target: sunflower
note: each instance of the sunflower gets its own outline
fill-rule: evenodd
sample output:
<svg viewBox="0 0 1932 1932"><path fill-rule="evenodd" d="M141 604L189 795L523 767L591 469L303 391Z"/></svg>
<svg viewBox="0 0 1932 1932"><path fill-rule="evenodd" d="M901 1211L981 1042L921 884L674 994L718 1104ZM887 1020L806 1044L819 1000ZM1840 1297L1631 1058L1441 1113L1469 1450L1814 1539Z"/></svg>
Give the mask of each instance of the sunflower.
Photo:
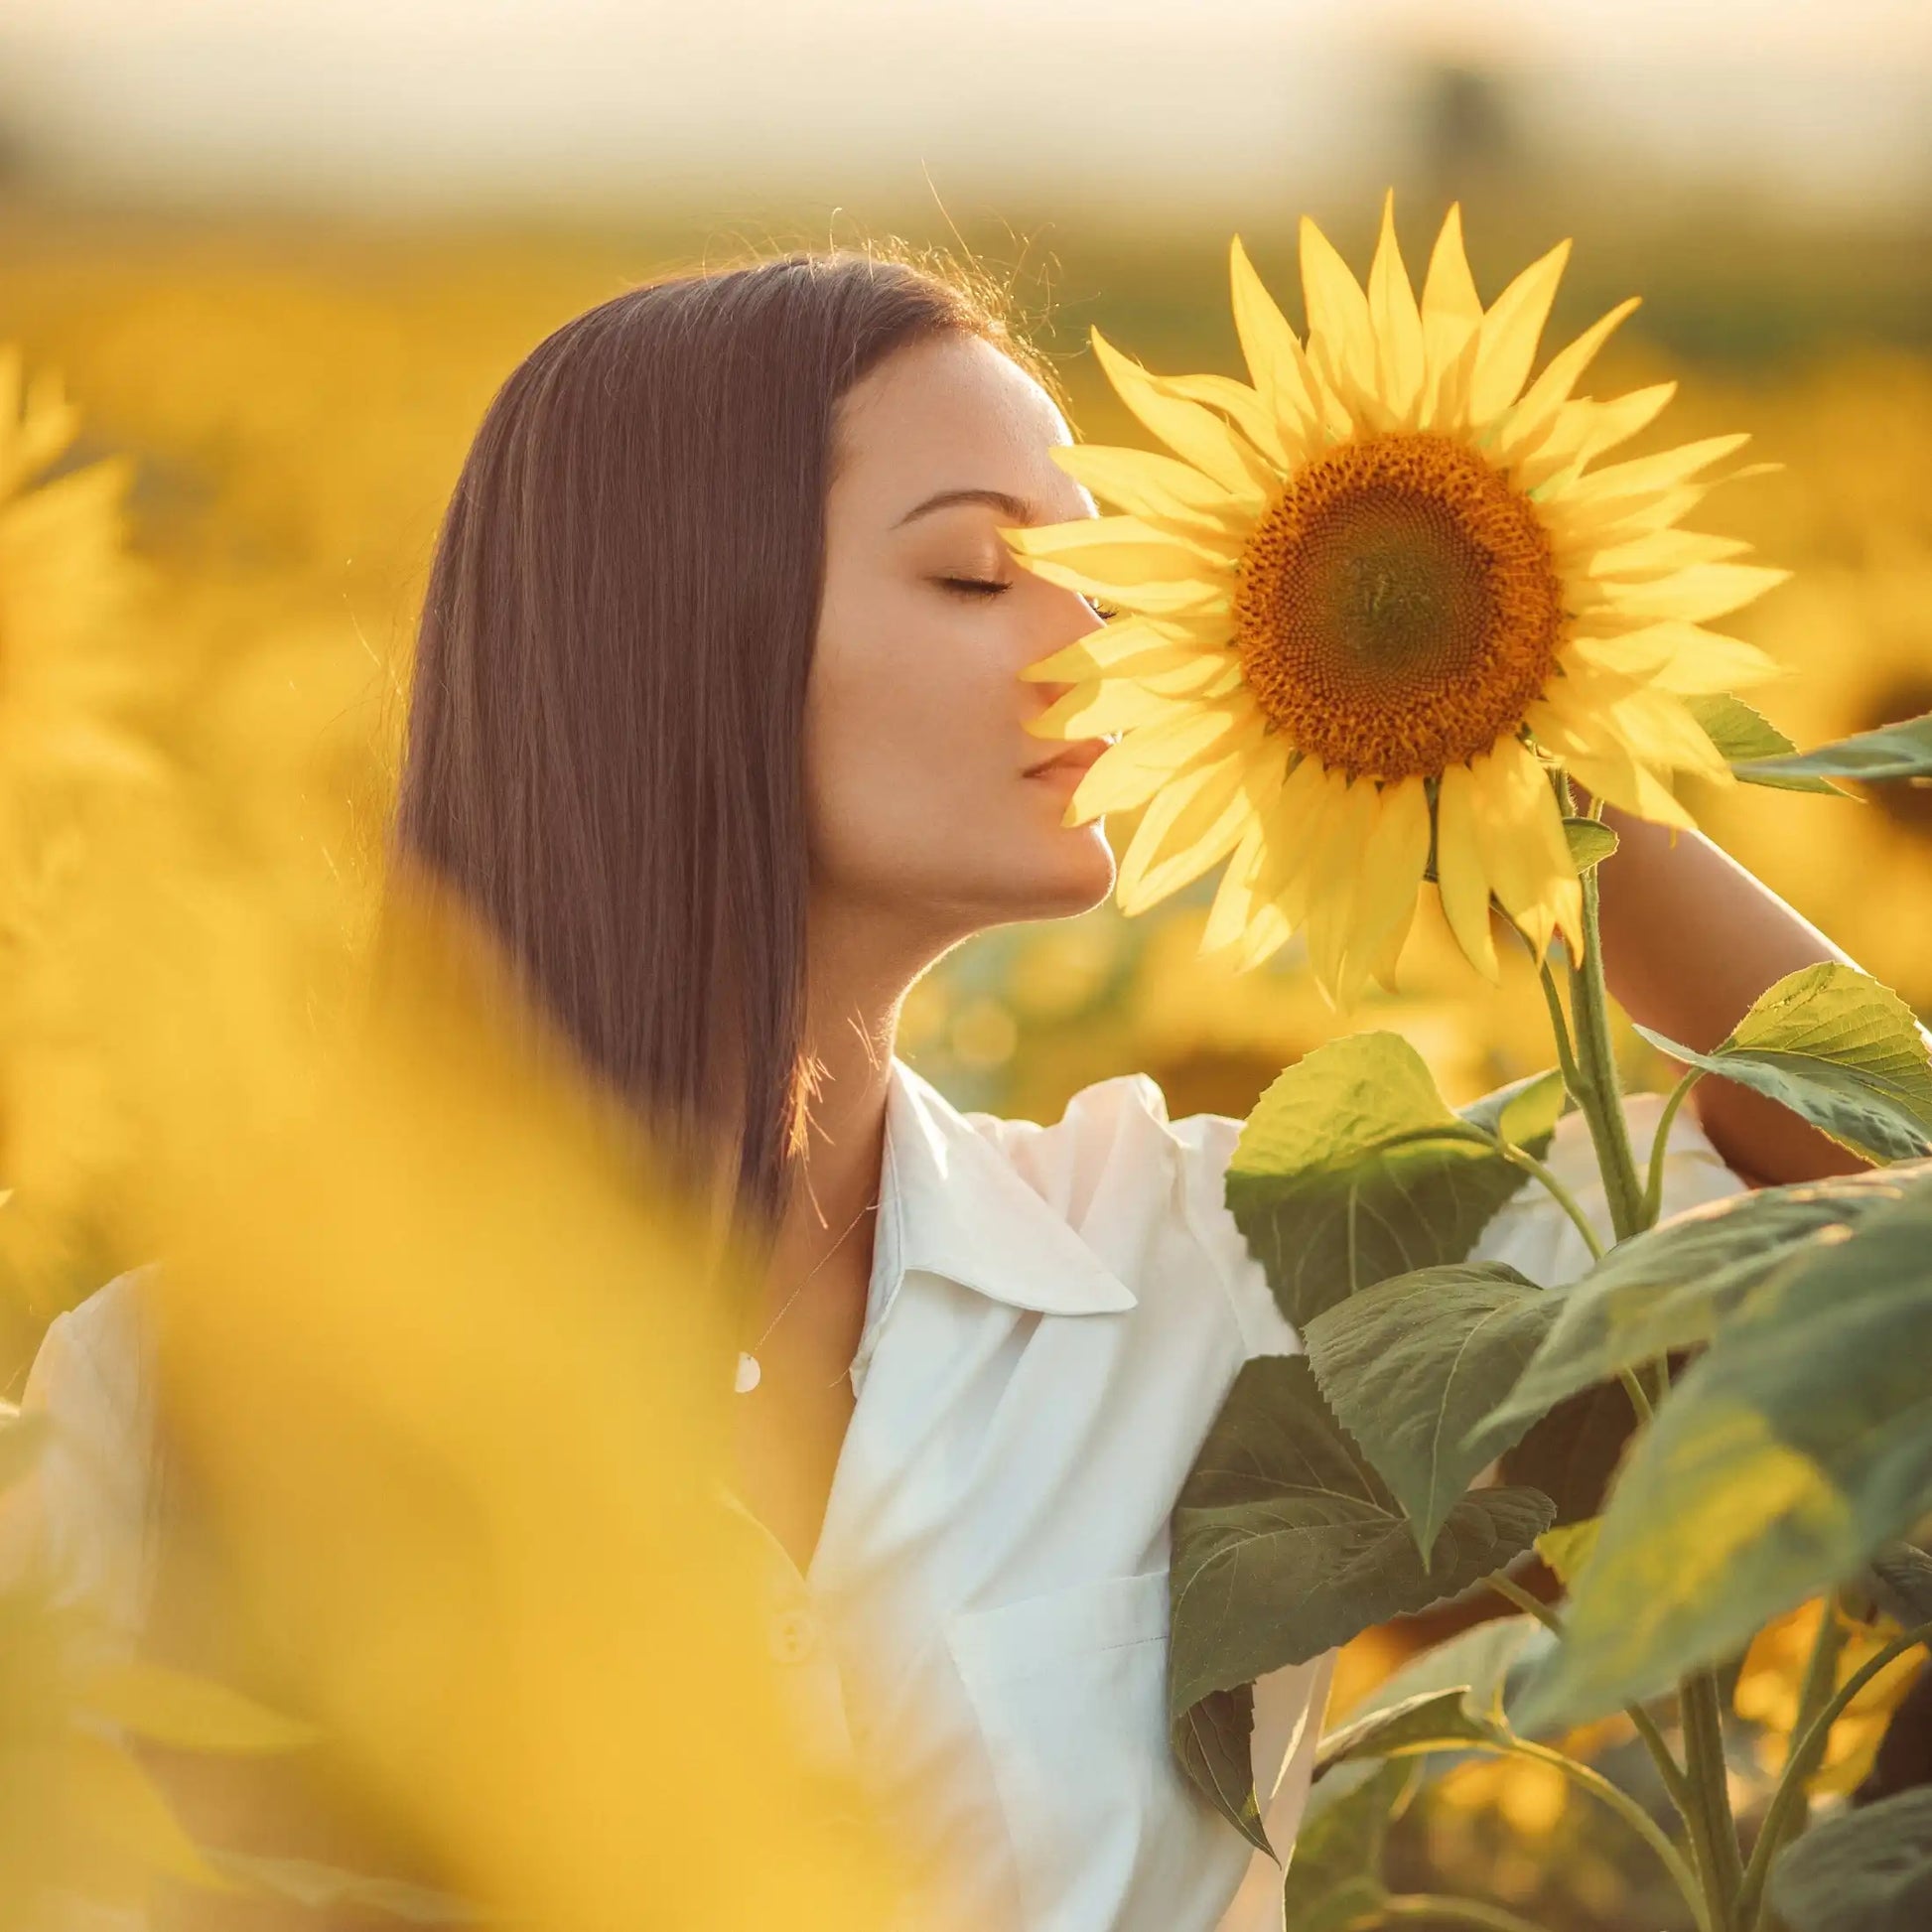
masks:
<svg viewBox="0 0 1932 1932"><path fill-rule="evenodd" d="M1762 651L1708 628L1788 574L1732 561L1746 544L1676 527L1746 437L1726 434L1611 465L1597 460L1653 422L1675 389L1669 382L1600 402L1574 393L1595 351L1637 304L1621 303L1528 379L1570 243L1558 244L1482 308L1450 207L1417 300L1398 248L1389 196L1366 291L1311 220L1300 224L1307 343L1286 322L1235 236L1230 250L1234 321L1250 377L1154 375L1093 332L1095 356L1128 408L1173 454L1074 443L1051 450L1060 467L1118 513L1002 531L1020 563L1043 578L1119 608L1101 628L1024 670L1023 677L1072 685L1030 725L1046 739L1117 736L1070 797L1066 823L1146 806L1118 870L1118 902L1138 912L1228 859L1201 941L1245 970L1303 931L1317 982L1336 1005L1352 1005L1369 976L1389 986L1426 876L1433 870L1449 926L1476 969L1497 979L1491 896L1541 960L1555 931L1580 949L1583 894L1550 772L1560 764L1602 799L1651 820L1690 825L1671 783L1683 771L1727 784L1730 769L1686 703L1779 674Z"/></svg>

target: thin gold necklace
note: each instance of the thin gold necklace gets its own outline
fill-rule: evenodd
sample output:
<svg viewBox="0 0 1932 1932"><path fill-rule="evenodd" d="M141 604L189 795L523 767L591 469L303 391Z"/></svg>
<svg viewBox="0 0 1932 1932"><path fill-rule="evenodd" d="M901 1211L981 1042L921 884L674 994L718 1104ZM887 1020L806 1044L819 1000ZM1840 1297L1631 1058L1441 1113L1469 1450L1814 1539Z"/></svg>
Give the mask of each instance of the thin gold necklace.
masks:
<svg viewBox="0 0 1932 1932"><path fill-rule="evenodd" d="M867 1213L879 1206L881 1197L876 1195L873 1201L862 1206L833 1244L800 1282L755 1343L753 1350L740 1350L734 1386L737 1393L748 1394L758 1386L761 1378L761 1370L756 1354L801 1291L838 1251Z"/></svg>

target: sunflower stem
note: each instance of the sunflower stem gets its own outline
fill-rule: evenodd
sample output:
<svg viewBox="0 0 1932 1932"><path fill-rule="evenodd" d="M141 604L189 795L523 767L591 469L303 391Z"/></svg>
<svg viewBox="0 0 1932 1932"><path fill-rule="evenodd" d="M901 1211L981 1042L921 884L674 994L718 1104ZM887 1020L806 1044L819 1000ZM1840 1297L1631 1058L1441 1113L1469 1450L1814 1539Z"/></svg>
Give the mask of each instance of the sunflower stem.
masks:
<svg viewBox="0 0 1932 1932"><path fill-rule="evenodd" d="M1571 1012L1575 1030L1575 1059L1581 1087L1575 1096L1587 1119L1605 1187L1614 1238L1620 1241L1642 1228L1643 1197L1622 1107L1609 1025L1609 1001L1602 968L1598 885L1594 867L1587 869L1581 878L1583 940L1582 957L1569 957L1568 969ZM1556 780L1566 817L1574 803L1567 776L1559 772Z"/></svg>
<svg viewBox="0 0 1932 1932"><path fill-rule="evenodd" d="M1537 962L1540 981L1550 1016L1559 1063L1567 1091L1581 1108L1580 1091L1582 1080L1573 1048L1570 1027L1547 956Z"/></svg>
<svg viewBox="0 0 1932 1932"><path fill-rule="evenodd" d="M1646 1229L1656 1224L1661 1208L1665 1158L1669 1133L1678 1112L1693 1086L1703 1077L1704 1069L1694 1066L1687 1069L1667 1098L1653 1139L1644 1193L1642 1226Z"/></svg>

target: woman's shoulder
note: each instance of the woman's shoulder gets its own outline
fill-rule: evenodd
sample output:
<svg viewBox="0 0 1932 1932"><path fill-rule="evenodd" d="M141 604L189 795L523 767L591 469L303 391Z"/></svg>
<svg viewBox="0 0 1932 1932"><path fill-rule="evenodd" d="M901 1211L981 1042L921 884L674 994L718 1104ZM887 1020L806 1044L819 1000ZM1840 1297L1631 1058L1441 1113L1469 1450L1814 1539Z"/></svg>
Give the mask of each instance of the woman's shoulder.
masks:
<svg viewBox="0 0 1932 1932"><path fill-rule="evenodd" d="M1239 1118L1208 1111L1172 1117L1164 1089L1152 1075L1141 1071L1110 1075L1079 1088L1050 1125L979 1111L966 1116L1031 1183L1080 1229L1102 1203L1113 1202L1139 1219L1151 1234L1164 1234L1186 1249L1198 1269L1218 1285L1234 1315L1245 1354L1297 1352L1301 1341L1282 1313L1225 1201L1226 1172L1244 1125Z"/></svg>

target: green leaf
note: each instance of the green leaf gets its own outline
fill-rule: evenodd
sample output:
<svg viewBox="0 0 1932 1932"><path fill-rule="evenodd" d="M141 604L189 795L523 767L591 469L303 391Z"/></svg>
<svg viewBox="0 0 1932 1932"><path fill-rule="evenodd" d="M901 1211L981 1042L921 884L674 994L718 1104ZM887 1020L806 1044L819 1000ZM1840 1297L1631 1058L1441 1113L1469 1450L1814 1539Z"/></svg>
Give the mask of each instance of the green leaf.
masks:
<svg viewBox="0 0 1932 1932"><path fill-rule="evenodd" d="M1772 1097L1853 1152L1879 1163L1919 1158L1932 1152L1932 1058L1910 1008L1884 985L1852 967L1830 961L1786 975L1756 1001L1728 1037L1708 1053L1700 1053L1642 1027L1635 1030L1665 1053Z"/></svg>
<svg viewBox="0 0 1932 1932"><path fill-rule="evenodd" d="M1495 1135L1512 1146L1539 1155L1545 1150L1566 1105L1567 1094L1561 1070L1553 1067L1495 1090L1462 1109L1459 1118L1484 1133Z"/></svg>
<svg viewBox="0 0 1932 1932"><path fill-rule="evenodd" d="M1781 761L1796 753L1795 744L1750 705L1731 695L1688 696L1681 700L1731 766L1735 775L1763 785L1811 792L1834 793L1840 789L1821 774L1783 772L1773 769L1771 760Z"/></svg>
<svg viewBox="0 0 1932 1932"><path fill-rule="evenodd" d="M1598 864L1616 851L1619 841L1616 832L1600 820L1584 817L1565 817L1563 825L1573 860L1580 875L1590 867Z"/></svg>
<svg viewBox="0 0 1932 1932"><path fill-rule="evenodd" d="M1764 1188L1702 1203L1620 1243L1582 1277L1544 1292L1547 1333L1512 1390L1470 1432L1463 1450L1484 1461L1508 1449L1533 1422L1576 1393L1660 1356L1709 1341L1725 1318L1770 1276L1818 1246L1842 1242L1864 1218L1903 1199L1912 1170L1893 1169ZM1619 1389L1616 1396L1628 1433L1628 1400Z"/></svg>
<svg viewBox="0 0 1932 1932"><path fill-rule="evenodd" d="M1350 1932L1374 1913L1387 1893L1380 1874L1389 1826L1416 1780L1416 1766L1410 1761L1387 1761L1333 1802L1316 1809L1311 1803L1294 1842L1283 1890L1283 1923L1299 1932Z"/></svg>
<svg viewBox="0 0 1932 1932"><path fill-rule="evenodd" d="M1798 754L1794 748L1777 756L1766 756L1735 774L1756 782L1773 783L1846 777L1868 783L1932 778L1932 714L1893 723Z"/></svg>
<svg viewBox="0 0 1932 1932"><path fill-rule="evenodd" d="M1267 1275L1283 1312L1296 1327L1362 1288L1413 1269L1464 1259L1497 1209L1523 1184L1523 1174L1498 1153L1467 1138L1396 1141L1429 1129L1490 1131L1505 1118L1530 1152L1539 1154L1548 1134L1531 1131L1554 1104L1547 1074L1516 1083L1458 1115L1448 1108L1419 1052L1396 1034L1351 1035L1316 1048L1277 1078L1247 1117L1225 1179L1226 1203Z"/></svg>
<svg viewBox="0 0 1932 1932"><path fill-rule="evenodd" d="M1502 1725L1472 1709L1468 1686L1454 1686L1442 1690L1422 1692L1392 1706L1359 1715L1321 1738L1316 1764L1318 1768L1351 1761L1414 1755L1502 1742L1508 1735Z"/></svg>
<svg viewBox="0 0 1932 1932"><path fill-rule="evenodd" d="M1866 1579L1878 1608L1906 1629L1932 1620L1932 1555L1911 1543L1898 1543L1879 1550L1871 1560Z"/></svg>
<svg viewBox="0 0 1932 1932"><path fill-rule="evenodd" d="M1576 1721L1656 1694L1689 1670L1726 1655L1773 1617L1822 1589L1855 1577L1879 1549L1910 1529L1932 1490L1932 1190L1926 1182L1867 1219L1852 1239L1818 1246L1760 1287L1678 1383L1630 1453L1604 1514L1596 1548L1572 1589L1566 1641L1527 1696L1534 1722Z"/></svg>
<svg viewBox="0 0 1932 1932"><path fill-rule="evenodd" d="M1504 1453L1498 1465L1501 1481L1536 1488L1552 1498L1559 1526L1579 1521L1599 1513L1613 1472L1637 1422L1624 1388L1614 1383L1594 1386L1560 1403L1532 1427L1517 1446Z"/></svg>
<svg viewBox="0 0 1932 1932"><path fill-rule="evenodd" d="M1171 1743L1184 1772L1255 1847L1274 1852L1267 1838L1253 1775L1253 1689L1248 1682L1213 1692L1193 1703L1171 1726Z"/></svg>
<svg viewBox="0 0 1932 1932"><path fill-rule="evenodd" d="M1916 1787L1869 1805L1844 1812L1810 1829L1775 1860L1768 1878L1768 1903L1790 1932L1921 1932L1932 1920L1932 1788Z"/></svg>
<svg viewBox="0 0 1932 1932"><path fill-rule="evenodd" d="M1514 1384L1548 1330L1557 1303L1505 1264L1455 1263L1401 1275L1362 1291L1313 1317L1304 1334L1307 1352L1324 1398L1407 1512L1419 1550L1430 1550L1450 1509L1498 1449L1470 1455L1463 1441Z"/></svg>
<svg viewBox="0 0 1932 1932"><path fill-rule="evenodd" d="M1286 1664L1306 1662L1373 1625L1459 1592L1524 1553L1550 1519L1549 1499L1522 1489L1495 1489L1473 1493L1451 1508L1425 1565L1392 1494L1337 1423L1303 1355L1262 1355L1243 1363L1188 1475L1173 1511L1168 1691L1171 1731L1176 1756L1193 1775L1194 1706ZM1203 1793L1247 1837L1243 1805L1228 1806L1222 1789L1202 1784Z"/></svg>

